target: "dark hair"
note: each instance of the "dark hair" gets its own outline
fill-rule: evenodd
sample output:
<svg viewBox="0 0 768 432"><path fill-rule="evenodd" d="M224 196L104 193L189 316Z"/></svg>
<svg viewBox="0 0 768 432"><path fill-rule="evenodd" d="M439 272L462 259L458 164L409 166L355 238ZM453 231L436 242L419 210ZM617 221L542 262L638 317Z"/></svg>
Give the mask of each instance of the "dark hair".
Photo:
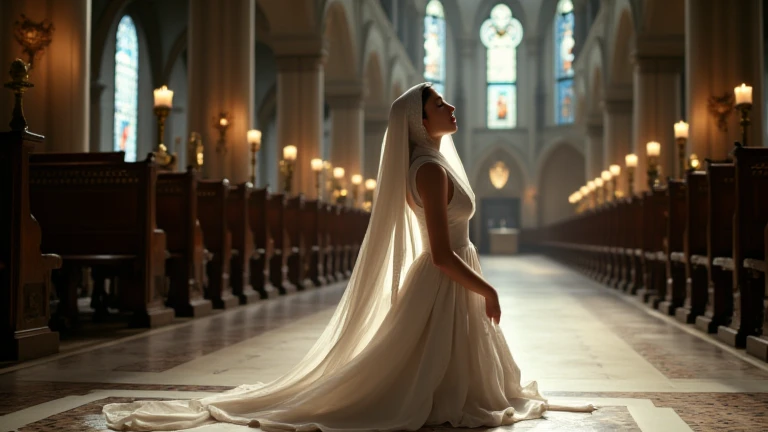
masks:
<svg viewBox="0 0 768 432"><path fill-rule="evenodd" d="M428 84L423 88L422 93L422 115L423 119L427 119L427 115L425 110L425 106L428 100L432 93L431 89L433 85L429 84Z"/></svg>

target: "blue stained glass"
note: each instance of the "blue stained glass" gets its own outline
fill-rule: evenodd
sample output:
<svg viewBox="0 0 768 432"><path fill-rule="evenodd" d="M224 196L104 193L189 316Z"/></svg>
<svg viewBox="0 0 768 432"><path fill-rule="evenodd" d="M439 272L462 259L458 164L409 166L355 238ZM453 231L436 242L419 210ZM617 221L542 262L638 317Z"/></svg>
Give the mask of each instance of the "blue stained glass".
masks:
<svg viewBox="0 0 768 432"><path fill-rule="evenodd" d="M486 75L487 89L487 128L512 128L516 126L517 113L516 108L517 103L516 90L516 49L522 40L523 32L521 22L512 16L510 8L503 4L497 4L492 10L488 19L481 25L480 32L481 40L487 49Z"/></svg>
<svg viewBox="0 0 768 432"><path fill-rule="evenodd" d="M138 38L136 28L130 16L124 16L120 21L117 28L115 61L114 130L114 136L113 151L125 151L125 160L131 162L136 161L137 155L138 92L138 79L139 65Z"/></svg>
<svg viewBox="0 0 768 432"><path fill-rule="evenodd" d="M562 79L557 82L557 92L558 108L556 113L557 119L557 123L560 124L573 123L574 119L574 100L573 81L572 77L567 79Z"/></svg>
<svg viewBox="0 0 768 432"><path fill-rule="evenodd" d="M438 87L443 88L445 80L445 55L446 25L442 5L439 0L431 0L427 5L424 25L424 76L425 80L434 83L436 88Z"/></svg>
<svg viewBox="0 0 768 432"><path fill-rule="evenodd" d="M558 5L554 28L555 32L555 75L557 90L555 104L555 116L557 124L572 123L574 118L573 111L573 64L575 59L574 50L575 43L574 34L574 27L575 19L573 11L573 5L571 0L561 0Z"/></svg>

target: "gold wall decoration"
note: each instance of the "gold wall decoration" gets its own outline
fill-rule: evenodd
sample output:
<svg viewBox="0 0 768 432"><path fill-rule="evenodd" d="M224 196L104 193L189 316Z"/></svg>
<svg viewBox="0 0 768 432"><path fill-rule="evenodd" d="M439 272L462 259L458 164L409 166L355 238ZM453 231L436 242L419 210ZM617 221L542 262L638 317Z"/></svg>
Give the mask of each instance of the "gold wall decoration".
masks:
<svg viewBox="0 0 768 432"><path fill-rule="evenodd" d="M51 42L53 33L55 28L49 18L39 22L32 21L22 13L19 20L15 21L14 35L16 40L23 48L22 52L28 55L29 70L33 69L35 59L41 57L43 52Z"/></svg>
<svg viewBox="0 0 768 432"><path fill-rule="evenodd" d="M727 118L733 111L735 98L733 93L728 92L721 96L711 96L708 100L708 109L710 114L716 120L718 129L727 133Z"/></svg>
<svg viewBox="0 0 768 432"><path fill-rule="evenodd" d="M497 161L490 167L489 174L490 180L493 186L497 189L502 189L506 184L508 180L509 176L509 169L503 161Z"/></svg>

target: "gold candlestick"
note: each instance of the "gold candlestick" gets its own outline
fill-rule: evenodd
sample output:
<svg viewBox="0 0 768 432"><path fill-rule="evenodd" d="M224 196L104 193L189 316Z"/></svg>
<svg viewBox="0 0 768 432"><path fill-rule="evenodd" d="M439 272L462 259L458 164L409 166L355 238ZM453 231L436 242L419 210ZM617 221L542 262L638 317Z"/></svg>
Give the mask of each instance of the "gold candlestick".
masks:
<svg viewBox="0 0 768 432"><path fill-rule="evenodd" d="M247 131L247 140L250 146L251 158L251 182L255 187L256 183L257 157L257 153L260 149L261 145L262 134L261 131L254 129Z"/></svg>
<svg viewBox="0 0 768 432"><path fill-rule="evenodd" d="M315 185L317 197L317 200L320 201L322 200L322 195L321 174L323 170L324 164L323 160L319 158L315 158L310 161L311 168L315 175Z"/></svg>
<svg viewBox="0 0 768 432"><path fill-rule="evenodd" d="M187 147L187 166L199 170L202 168L204 161L204 148L200 134L196 132L191 132Z"/></svg>
<svg viewBox="0 0 768 432"><path fill-rule="evenodd" d="M171 154L167 151L167 147L163 143L164 139L165 123L167 117L170 112L171 108L166 106L155 106L154 111L157 118L158 133L157 138L157 149L154 153L156 161L159 167L165 170L175 171L176 155Z"/></svg>
<svg viewBox="0 0 768 432"><path fill-rule="evenodd" d="M294 171L294 166L297 155L297 146L289 145L283 148L283 158L280 162L280 171L284 177L284 191L286 195L290 195L292 190L292 179Z"/></svg>
<svg viewBox="0 0 768 432"><path fill-rule="evenodd" d="M4 84L4 87L11 89L14 93L15 100L12 114L12 118L9 124L12 131L27 131L28 127L23 111L22 94L29 88L34 87L34 84L28 82L28 66L20 59L16 59L11 64L9 72L11 76L11 81Z"/></svg>
<svg viewBox="0 0 768 432"><path fill-rule="evenodd" d="M752 103L742 103L735 106L740 114L740 120L739 122L741 131L742 139L742 145L746 147L748 144L748 128L751 122L749 115L752 107Z"/></svg>

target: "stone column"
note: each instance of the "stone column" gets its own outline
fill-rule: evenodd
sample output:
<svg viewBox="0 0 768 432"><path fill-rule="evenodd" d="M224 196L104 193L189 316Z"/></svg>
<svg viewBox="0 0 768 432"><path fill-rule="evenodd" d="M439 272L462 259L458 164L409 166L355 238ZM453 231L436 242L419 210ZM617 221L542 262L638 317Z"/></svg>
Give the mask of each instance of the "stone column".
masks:
<svg viewBox="0 0 768 432"><path fill-rule="evenodd" d="M89 148L89 125L91 37L91 0L72 0L64 2L52 2L44 0L29 0L22 2L1 2L0 15L4 17L4 33L0 48L2 83L10 81L8 71L11 63L16 57L28 62L28 58L12 35L14 22L23 13L35 23L49 17L55 27L51 43L35 61L33 69L29 72L29 80L36 86L24 94L24 113L31 132L44 135L46 139L43 146L34 150L41 151L70 152L87 152ZM3 89L1 98L2 108L1 127L5 127L10 119L13 105L12 92Z"/></svg>
<svg viewBox="0 0 768 432"><path fill-rule="evenodd" d="M573 2L574 8L574 19L575 17L574 36L575 43L574 50L574 54L578 56L584 43L585 42L588 30L588 19L589 21L588 13L587 0L576 0Z"/></svg>
<svg viewBox="0 0 768 432"><path fill-rule="evenodd" d="M662 180L668 177L677 178L677 153L674 135L674 124L681 119L681 79L682 57L652 57L636 56L634 72L634 118L633 151L638 157L638 166L636 170L635 181L636 190L647 190L647 165L646 144L650 141L658 141L661 145L661 153L659 158L660 176Z"/></svg>
<svg viewBox="0 0 768 432"><path fill-rule="evenodd" d="M686 34L685 43L687 114L689 125L689 149L701 158L724 159L733 147L733 141L742 141L737 114L733 113L727 119L727 132L718 128L717 123L708 111L708 101L710 97L733 93L733 88L743 83L753 86L753 104L751 114L752 123L749 130L748 146L762 145L764 110L762 99L764 83L763 68L763 12L764 2L760 0L745 0L725 2L718 0L685 0L685 20Z"/></svg>
<svg viewBox="0 0 768 432"><path fill-rule="evenodd" d="M350 177L355 174L364 174L363 126L364 120L363 99L362 95L363 89L361 84L342 88L326 88L326 100L331 110L331 138L330 161L335 166L344 167L348 190L351 186Z"/></svg>
<svg viewBox="0 0 768 432"><path fill-rule="evenodd" d="M363 173L365 179L371 178L375 179L377 178L381 155L381 151L383 139L388 126L388 109L385 107L365 107L364 130L364 149L363 154L364 158Z"/></svg>
<svg viewBox="0 0 768 432"><path fill-rule="evenodd" d="M586 160L585 175L586 173L585 183L595 178L601 173L603 164L604 129L603 127L602 118L596 117L592 117L587 120L586 133L587 140L586 145Z"/></svg>
<svg viewBox="0 0 768 432"><path fill-rule="evenodd" d="M209 178L229 178L234 184L249 180L249 149L246 139L247 130L253 128L254 116L255 35L255 0L233 0L219 3L206 0L189 0L188 62L188 119L189 131L200 132L205 148L203 173ZM213 126L221 112L228 112L231 120L226 136L226 151L217 152L218 130Z"/></svg>
<svg viewBox="0 0 768 432"><path fill-rule="evenodd" d="M599 176L603 170L607 170L611 164L617 164L622 167L623 172L625 169L625 156L632 152L633 109L632 100L624 99L606 99L604 102L603 122L604 126L604 141L602 165L596 172L596 176ZM627 175L621 175L617 183L618 189L627 194Z"/></svg>
<svg viewBox="0 0 768 432"><path fill-rule="evenodd" d="M297 158L292 183L292 194L304 193L308 197L314 197L316 193L315 180L310 161L321 156L324 80L321 54L306 55L278 56L277 97L277 128L278 158L282 159L282 149L289 144L297 147ZM281 175L279 191L283 189L283 179Z"/></svg>

